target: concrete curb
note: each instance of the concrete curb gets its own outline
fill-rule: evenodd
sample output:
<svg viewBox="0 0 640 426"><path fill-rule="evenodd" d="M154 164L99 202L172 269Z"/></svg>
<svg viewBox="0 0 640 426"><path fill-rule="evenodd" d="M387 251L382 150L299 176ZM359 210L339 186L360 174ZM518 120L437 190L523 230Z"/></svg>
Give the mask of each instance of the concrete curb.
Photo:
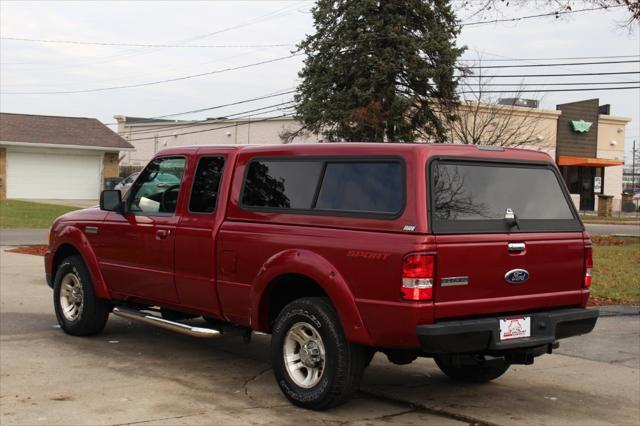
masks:
<svg viewBox="0 0 640 426"><path fill-rule="evenodd" d="M0 245L5 246L19 246L42 245L46 245L48 242L48 229L0 229Z"/></svg>
<svg viewBox="0 0 640 426"><path fill-rule="evenodd" d="M630 221L594 221L584 220L583 218L582 222L585 224L590 224L599 225L597 224L606 225L620 225L639 226L640 222Z"/></svg>
<svg viewBox="0 0 640 426"><path fill-rule="evenodd" d="M600 317L625 316L633 316L640 315L640 306L618 305L608 305L604 306L598 306L593 308L600 310Z"/></svg>

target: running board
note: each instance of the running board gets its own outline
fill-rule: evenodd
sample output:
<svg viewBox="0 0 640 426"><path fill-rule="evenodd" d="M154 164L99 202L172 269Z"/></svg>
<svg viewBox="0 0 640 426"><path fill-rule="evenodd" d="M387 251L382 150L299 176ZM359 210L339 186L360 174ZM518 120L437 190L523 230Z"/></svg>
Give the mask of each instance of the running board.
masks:
<svg viewBox="0 0 640 426"><path fill-rule="evenodd" d="M194 337L205 338L216 338L222 336L222 333L218 330L202 327L192 326L168 320L152 315L147 314L143 312L138 311L121 307L114 307L112 312L117 316L128 319L141 322L161 328L169 330Z"/></svg>

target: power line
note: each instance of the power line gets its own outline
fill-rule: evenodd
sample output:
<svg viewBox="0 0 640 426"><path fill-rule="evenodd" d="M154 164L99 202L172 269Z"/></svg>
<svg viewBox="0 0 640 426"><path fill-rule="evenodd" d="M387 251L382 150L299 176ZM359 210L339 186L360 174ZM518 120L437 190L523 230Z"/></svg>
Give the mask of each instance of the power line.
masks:
<svg viewBox="0 0 640 426"><path fill-rule="evenodd" d="M541 14L532 15L520 17L489 20L463 23L462 22L461 27L474 26L486 24L505 22L509 22L522 21L520 20L539 18L553 16L558 17L562 15L585 12L617 8L625 6L623 5L614 5L612 6L605 6L590 8L580 9L565 11L559 11Z"/></svg>
<svg viewBox="0 0 640 426"><path fill-rule="evenodd" d="M1 39L20 41L51 43L82 44L112 46L147 47L158 48L199 47L203 48L212 47L222 48L223 47L275 47L295 45L296 44L253 45L230 45L226 46L222 45L182 45L160 44L130 43L83 42L85 41L61 40L35 39L20 37L1 37ZM471 22L461 24L462 27L502 22L517 21L550 16L554 16L591 11L621 7L625 5L615 5L613 6L607 6L566 11L561 11L513 18ZM286 11L287 13L291 11L291 6L287 6L274 12L272 12L241 24L229 27L210 33L188 39L188 41L192 41L208 37L271 19ZM117 55L111 58L117 58L123 55ZM91 63L79 64L82 65L91 65ZM126 52L124 56L129 56Z"/></svg>
<svg viewBox="0 0 640 426"><path fill-rule="evenodd" d="M32 92L0 92L0 94L7 95L38 95L61 94L68 94L85 93L98 92L122 89L148 86L184 80L222 73L232 71L268 64L292 58L301 55L301 53L297 53L286 56L258 62L247 64L240 66L232 67L191 75L162 80L136 84L124 85L90 89L67 91Z"/></svg>
<svg viewBox="0 0 640 426"><path fill-rule="evenodd" d="M633 86L629 87L588 88L572 89L568 89L534 90L504 91L482 91L485 93L526 93L530 92L534 93L547 92L562 92L583 91L606 90L621 90L640 89L640 86ZM177 136L208 132L220 130L233 127L272 120L281 117L270 117L264 119L242 123L235 123L218 127L177 133L160 137ZM263 111L262 114L279 111L287 111L293 108L291 100L283 103L233 114L227 117L243 115L255 111ZM174 129L181 128L192 128L199 127L212 123L203 121L184 125L179 127L173 126L166 126ZM145 137L128 139L129 142L155 139L157 135ZM467 90L459 92L460 94L477 93L476 91L471 91ZM273 107L277 108L267 111L262 110ZM156 131L156 128L151 131Z"/></svg>
<svg viewBox="0 0 640 426"><path fill-rule="evenodd" d="M627 60L623 61L606 61L588 62L566 63L539 64L521 65L495 65L485 66L481 65L469 66L465 66L466 69L489 69L512 68L556 67L560 68L561 65L573 66L584 65L601 65L610 64L633 63L638 63L640 60ZM44 92L4 92L7 94L44 94ZM50 93L54 94L71 92L76 93L76 91L55 91ZM92 91L98 91L98 89L93 89ZM85 91L78 91L79 94ZM99 89L103 91L107 89Z"/></svg>
<svg viewBox="0 0 640 426"><path fill-rule="evenodd" d="M566 86L589 85L609 85L632 84L640 84L640 81L626 81L608 82L578 82L556 83L480 83L480 86ZM479 84L468 83L475 86Z"/></svg>
<svg viewBox="0 0 640 426"><path fill-rule="evenodd" d="M271 12L261 15L238 24L223 28L215 31L184 39L184 43L192 42L230 31L245 27L276 18L281 15L286 15L294 11L303 2L299 2L292 5L291 4ZM108 56L100 60L59 66L47 69L51 70L67 68L72 68L80 66L91 66L96 64L100 64L117 61L123 58L133 56L140 56L153 53L153 50L142 52L137 49L129 49L117 54Z"/></svg>
<svg viewBox="0 0 640 426"><path fill-rule="evenodd" d="M63 91L25 92L0 92L0 94L9 95L37 95L89 93L148 86L184 80L222 73L232 71L258 66L288 59L302 55L302 53L295 53L290 55L240 66L211 71L197 74L143 83L90 89ZM542 77L584 76L633 74L640 73L640 71L627 71L625 72L610 72L588 73L543 74L496 75L491 78L508 78L517 77L524 78L529 77L533 78ZM516 66L489 66L488 68L507 68ZM480 77L475 75L469 75L463 77ZM554 64L543 64L547 66L557 66ZM469 67L472 68L483 68L481 67ZM640 62L638 61L628 61L631 62Z"/></svg>
<svg viewBox="0 0 640 426"><path fill-rule="evenodd" d="M28 42L82 45L112 46L133 47L162 48L257 48L280 47L289 47L296 46L296 43L253 44L202 45L170 44L138 43L97 42L91 41L65 40L39 39L23 37L6 37L0 37L0 40L6 40ZM551 57L500 59L483 59L483 62L523 61L546 60L572 60L595 59L610 59L640 57L640 55L606 55L604 56L561 57ZM473 62L476 60L470 59L463 59L460 61ZM192 38L193 39L198 39L208 36L204 35ZM579 64L570 63L565 65L577 65ZM594 63L584 63L584 65L596 64ZM610 62L613 63L625 63L624 62ZM4 64L15 64L5 62ZM542 66L552 66L550 65L539 65ZM557 65L564 65L566 64L554 64Z"/></svg>
<svg viewBox="0 0 640 426"><path fill-rule="evenodd" d="M169 130L198 127L211 124L211 119L206 119L208 120L184 122L183 123L177 122L173 124L162 125L157 127L149 128L138 130L131 130L127 132L127 135L136 135L152 133L157 133L158 131ZM260 112L265 114L273 111L264 111L278 107L291 106L294 101L281 102L283 103L274 104L263 107L227 115L217 120L229 119L231 117L236 117L251 113Z"/></svg>
<svg viewBox="0 0 640 426"><path fill-rule="evenodd" d="M572 66L587 65L600 65L611 64L634 63L639 63L640 60L625 60L621 61L607 61L585 62L563 63L539 64L501 65L493 65L485 66L481 65L471 66L467 66L464 68L473 69L491 69L514 68L524 68L547 67Z"/></svg>
<svg viewBox="0 0 640 426"><path fill-rule="evenodd" d="M260 119L255 121L251 121L243 123L236 123L210 129L205 129L188 132L177 133L174 135L169 136L178 136L190 134L201 133L220 130L233 127L238 127L243 125L247 125L276 119L282 117L267 117L269 118ZM150 136L152 137L137 138L128 140L129 142L133 142L143 140L152 140L156 138L156 136ZM276 111L286 111L292 108L279 108L281 109L276 109Z"/></svg>
<svg viewBox="0 0 640 426"><path fill-rule="evenodd" d="M640 89L640 86L621 87L566 89L536 90L502 91L481 91L484 93L530 93L553 92L593 91L600 90L625 90ZM280 117L271 117L265 119L241 124L235 123L210 129L204 129L177 133L161 136L162 137L176 136L207 132L254 123L271 120ZM251 110L229 115L229 117L243 115L253 111L262 110L272 107L280 106L272 110L262 112L265 113L280 111L287 111L293 109L292 103L294 102L290 101L268 107ZM199 122L183 126L180 128L193 128L211 124L210 122ZM128 139L129 143L142 140L151 140L156 138L157 135L139 138ZM479 92L466 90L458 93L462 94L476 94ZM173 129L179 128L174 126Z"/></svg>
<svg viewBox="0 0 640 426"><path fill-rule="evenodd" d="M293 104L293 101L288 101L282 103L274 104L263 107L232 114L228 114L223 117L217 118L210 118L205 120L193 121L175 122L155 127L136 130L128 130L127 135L140 134L155 133L159 131L185 128L198 127L202 125L210 124L211 120L221 120L228 119L231 117L235 117L251 113L260 112L265 113L270 111L263 111L273 108ZM136 122L135 124L140 124Z"/></svg>
<svg viewBox="0 0 640 426"><path fill-rule="evenodd" d="M220 105L158 116L153 117L138 121L134 124L153 124L156 120L164 118L203 112L224 108L271 98L295 93L295 90L289 90L267 95L230 103ZM514 87L537 86L555 86L612 85L629 84L629 82L568 82L566 83L489 83L481 84L482 87ZM169 128L174 129L184 127L190 127L204 122L187 122L182 124L171 124L161 125L152 129L146 129L129 131L129 134L133 134L150 133ZM272 105L239 113L242 114L259 111L277 106L294 103L291 101ZM531 90L534 92L546 92L552 90ZM640 84L640 81L630 82L631 84ZM608 90L612 88L598 88L598 90ZM239 114L226 115L226 117L234 116ZM109 123L106 125L114 125L119 123ZM473 83L469 85L473 88Z"/></svg>
<svg viewBox="0 0 640 426"><path fill-rule="evenodd" d="M639 88L638 87L603 87L575 89L560 89L538 90L499 90L481 91L484 93L529 93L560 92L600 90L617 90L622 89L626 90ZM167 129L176 129L196 127L203 125L212 124L205 121L200 121L196 122L191 122L180 124L169 124L162 126L134 131L129 131L128 134L139 134L152 133ZM289 91L278 94L262 97L251 100L237 102L210 108L206 108L184 112L167 115L161 117L187 114L193 112L201 112L226 106L230 106L252 101L292 93L296 91ZM267 106L225 116L227 118L276 107L287 105L293 105L293 100L281 103ZM590 85L603 84L622 84L623 82L597 82L595 83L556 83L540 84L541 86L550 85L556 86L559 85L579 85L586 84ZM486 84L482 86L521 86L517 84ZM477 93L477 91L471 90L466 90L459 93ZM149 121L155 120L150 117ZM640 82L633 82L640 85Z"/></svg>
<svg viewBox="0 0 640 426"><path fill-rule="evenodd" d="M129 47L162 48L256 48L279 47L288 47L295 46L295 44L288 43L266 44L253 44L219 45L195 45L173 44L157 44L135 43L123 43L101 42L96 42L69 40L34 39L30 38L9 37L0 37L0 40L6 40L26 42L63 44L80 45L110 46Z"/></svg>
<svg viewBox="0 0 640 426"><path fill-rule="evenodd" d="M559 60L579 60L602 59L634 58L640 57L640 55L611 55L609 56L592 56L570 57L547 57L525 58L509 58L505 57L500 59L482 59L481 62L508 62L531 61L536 61ZM468 62L477 62L477 59L461 59L461 61Z"/></svg>
<svg viewBox="0 0 640 426"><path fill-rule="evenodd" d="M610 72L588 73L575 73L553 74L500 74L489 76L472 75L460 76L458 77L484 78L525 78L554 77L577 76L591 76L612 75L635 74L640 74L640 71L627 71L623 72Z"/></svg>
<svg viewBox="0 0 640 426"><path fill-rule="evenodd" d="M238 105L242 104L271 98L284 95L295 93L295 90L284 89L284 91L280 91L260 96L230 103L218 105L210 107L206 107L187 111L156 116L148 118L143 121L139 121L136 123L151 122L156 120L165 118L178 116L209 111L226 107ZM119 124L117 123L109 123L106 125Z"/></svg>
<svg viewBox="0 0 640 426"><path fill-rule="evenodd" d="M255 66L286 59L300 55L300 52L289 56L242 66L213 71L204 73L145 83L107 87L103 88L68 91L30 92L0 92L0 94L26 95L61 94L86 93L129 88L139 87L177 81L246 68L251 66ZM534 15L508 19L503 19L463 23L462 26L476 25L488 23L512 21L549 16L555 16L572 13L600 10L610 8L608 7L597 7L568 11ZM216 34L234 29L267 19L284 11L290 7L286 7L243 24L241 24L196 37L190 40L205 38ZM91 42L80 42L65 40L60 41L39 39L13 38L5 37L5 39L12 39L26 41L59 42L85 44L103 44L107 45L109 43ZM499 77L512 77L575 76L579 74L550 75L527 75L515 76L505 75ZM476 66L467 68L498 68L527 67L527 65L508 65L504 66ZM127 44L131 46L158 47L188 47L188 45L157 45ZM629 74L624 72L618 73L586 73L578 75L602 75ZM529 67L540 66L577 65L580 64L536 64ZM639 62L637 61L611 61L611 63ZM612 8L623 6L621 5L611 7ZM585 64L595 64L593 63L582 63ZM212 44L207 47L213 47Z"/></svg>
<svg viewBox="0 0 640 426"><path fill-rule="evenodd" d="M588 72L591 70L586 70L583 68L578 69L574 69L566 67L559 66L555 66L552 68L556 68L562 70L573 72L577 71L584 72ZM505 60L512 60L515 58L510 58L510 57L490 52L485 52L490 55L499 57ZM614 79L622 81L630 82L631 80L621 77L613 77ZM520 62L524 62L528 60L526 59L521 59ZM634 57L640 57L640 55L638 55ZM540 62L533 62L535 64ZM532 61L530 58L528 61Z"/></svg>
<svg viewBox="0 0 640 426"><path fill-rule="evenodd" d="M230 103L169 114L152 117L135 122L138 124L152 123L156 120L171 117L209 111L226 107L238 105L295 93L295 90L286 90L271 94ZM493 83L487 83L480 85L483 87L511 87L542 86L602 85L609 85L630 84L627 82L568 82L566 83ZM192 126L198 123L185 123L179 127L174 124L169 124L148 129L133 131L128 133L149 133L169 128L173 129ZM487 93L511 93L522 92L521 91L493 91ZM254 110L250 110L245 112L252 112L280 105L276 104ZM530 90L527 92L546 92L552 90ZM607 90L612 88L598 88L598 90ZM114 125L119 123L109 123L106 125ZM633 84L640 84L640 82L630 82Z"/></svg>
<svg viewBox="0 0 640 426"><path fill-rule="evenodd" d="M302 2L297 2L296 4L287 6L249 20L243 23L224 28L210 33L205 34L195 39L201 39L210 37L221 33L230 31L241 28L272 19L280 15L284 12L285 15L296 10L296 8L302 4Z"/></svg>
<svg viewBox="0 0 640 426"><path fill-rule="evenodd" d="M625 90L640 89L640 86L629 86L625 87L614 87L592 88L559 89L539 90L530 90L504 91L500 90L494 91L480 91L483 93L537 93L560 92L589 91L614 90ZM477 94L477 91L462 91L458 93L465 94Z"/></svg>
<svg viewBox="0 0 640 426"><path fill-rule="evenodd" d="M93 42L66 40L35 39L22 37L1 37L1 39L30 42L80 44L111 46L142 47L163 48L193 47L212 48L235 47L277 47L290 45L290 44L256 45L186 45L164 44L136 43L119 43ZM614 5L565 11L561 11L513 18L491 20L462 23L461 26L471 26L501 22L516 21L551 16L557 17L561 15L614 8L625 6L623 5ZM288 6L247 21L241 24L228 27L209 33L187 39L187 41L192 41L210 37L211 36L248 26L271 19L285 12L289 13L305 1L301 1L293 6Z"/></svg>

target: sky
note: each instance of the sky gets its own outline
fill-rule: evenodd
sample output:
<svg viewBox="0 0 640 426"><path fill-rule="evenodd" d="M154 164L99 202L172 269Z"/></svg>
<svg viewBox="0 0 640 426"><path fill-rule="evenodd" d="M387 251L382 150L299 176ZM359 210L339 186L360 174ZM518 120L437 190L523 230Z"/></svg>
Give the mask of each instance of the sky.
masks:
<svg viewBox="0 0 640 426"><path fill-rule="evenodd" d="M315 2L291 0L125 2L121 1L57 1L35 2L2 0L0 6L0 110L4 112L93 117L109 124L117 114L142 117L153 117L221 105L294 89L298 82L297 75L302 66L303 56L290 57L297 43L314 30L310 9ZM548 17L470 26L464 26L456 44L468 47L462 59L470 61L482 60L483 65L527 65L545 63L590 62L595 60L555 60L546 58L640 55L640 28L636 23L631 32L620 25L627 15L623 8L613 10L576 13L559 18ZM628 153L635 138L640 149L640 89L581 92L531 93L531 97L541 99L541 108L552 109L560 103L599 98L601 104L611 104L611 114L633 119L627 127L625 147ZM630 63L532 68L497 69L494 74L611 72L640 71L640 63ZM180 119L198 119L231 115L265 107L253 114L277 114L269 106L290 101L292 94L285 94L259 101L174 117ZM598 76L494 79L500 83L619 82L621 86L640 86L640 74ZM60 41L182 46L194 45L210 47L142 47L52 43L11 40L5 38L23 38ZM507 8L500 17L507 19L541 13L533 8ZM468 16L470 11L460 11L459 18L462 23L488 19ZM637 58L595 59L599 61L639 60ZM546 87L534 85L527 89L541 90ZM109 88L145 84L141 87ZM84 93L42 93L42 92L79 92ZM176 81L154 84L165 79ZM520 59L508 63L504 59Z"/></svg>

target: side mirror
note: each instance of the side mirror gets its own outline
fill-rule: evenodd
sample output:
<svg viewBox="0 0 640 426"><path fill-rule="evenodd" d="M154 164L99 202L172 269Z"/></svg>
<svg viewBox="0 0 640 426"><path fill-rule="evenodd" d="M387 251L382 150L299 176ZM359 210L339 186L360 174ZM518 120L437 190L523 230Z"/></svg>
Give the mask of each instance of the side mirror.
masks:
<svg viewBox="0 0 640 426"><path fill-rule="evenodd" d="M123 212L123 205L121 191L119 190L102 190L100 197L100 208L101 210L118 212L121 213Z"/></svg>

